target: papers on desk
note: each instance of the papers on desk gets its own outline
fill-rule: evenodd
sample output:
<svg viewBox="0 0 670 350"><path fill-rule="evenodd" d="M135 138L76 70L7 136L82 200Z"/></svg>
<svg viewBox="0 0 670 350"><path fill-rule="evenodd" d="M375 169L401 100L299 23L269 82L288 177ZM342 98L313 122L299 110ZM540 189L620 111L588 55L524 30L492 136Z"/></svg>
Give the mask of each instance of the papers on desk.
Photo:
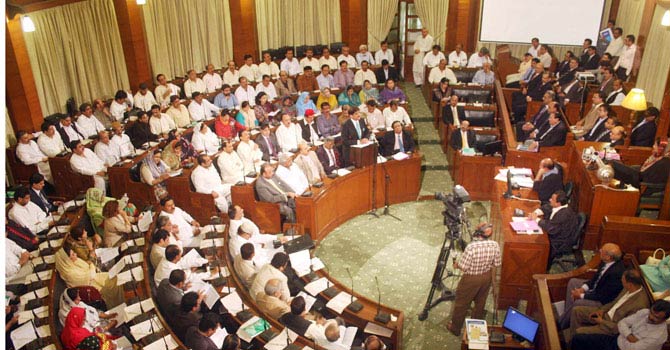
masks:
<svg viewBox="0 0 670 350"><path fill-rule="evenodd" d="M298 276L301 277L306 275L310 273L311 265L311 261L309 249L305 249L288 255L292 266Z"/></svg>
<svg viewBox="0 0 670 350"><path fill-rule="evenodd" d="M51 228L48 232L48 235L50 235L58 233L66 233L70 232L71 227L68 225L61 225L59 226L55 226ZM55 222L59 220L54 218Z"/></svg>
<svg viewBox="0 0 670 350"><path fill-rule="evenodd" d="M124 323L130 320L125 318L128 316L126 315L125 310L127 308L127 304L125 302L113 308L106 311L107 314L112 314L116 313L118 315L112 319L117 321L119 326Z"/></svg>
<svg viewBox="0 0 670 350"><path fill-rule="evenodd" d="M145 153L146 151L142 149L136 149L135 156L139 156Z"/></svg>
<svg viewBox="0 0 670 350"><path fill-rule="evenodd" d="M153 214L151 210L149 210L142 213L137 225L140 231L144 232L148 231L153 220Z"/></svg>
<svg viewBox="0 0 670 350"><path fill-rule="evenodd" d="M363 148L373 145L372 141L364 144L361 143L350 146L353 148Z"/></svg>
<svg viewBox="0 0 670 350"><path fill-rule="evenodd" d="M46 270L38 273L34 273L29 275L25 277L25 283L28 284L38 281L50 280L53 272L53 270ZM33 263L35 263L34 260Z"/></svg>
<svg viewBox="0 0 670 350"><path fill-rule="evenodd" d="M10 337L12 340L15 349L20 349L29 343L38 338L34 326L31 322L27 322L12 331Z"/></svg>
<svg viewBox="0 0 670 350"><path fill-rule="evenodd" d="M489 344L488 329L487 324L485 320L473 319L466 318L466 331L468 342L468 349L479 349L484 350L489 349Z"/></svg>
<svg viewBox="0 0 670 350"><path fill-rule="evenodd" d="M463 148L461 151L461 155L466 156L475 156L476 154L476 152L474 148L466 147L468 148Z"/></svg>
<svg viewBox="0 0 670 350"><path fill-rule="evenodd" d="M528 168L508 168L500 169L498 174L496 175L494 179L503 182L507 182L507 172L509 171L513 174L512 181L521 187L529 188L533 187L534 180L532 177L532 170Z"/></svg>
<svg viewBox="0 0 670 350"><path fill-rule="evenodd" d="M402 152L397 152L399 153L394 154L392 158L399 161L402 160L410 158L408 157L410 156L406 153Z"/></svg>
<svg viewBox="0 0 670 350"><path fill-rule="evenodd" d="M279 108L278 110L271 112L268 113L268 116L274 117L275 116L280 112Z"/></svg>
<svg viewBox="0 0 670 350"><path fill-rule="evenodd" d="M325 266L321 259L317 257L315 257L311 259L312 270L315 271L321 270L321 269L325 268Z"/></svg>
<svg viewBox="0 0 670 350"><path fill-rule="evenodd" d="M266 344L265 344L264 348L268 350L282 350L287 347L287 343L292 343L296 341L298 334L292 331L285 327L279 334L272 339Z"/></svg>
<svg viewBox="0 0 670 350"><path fill-rule="evenodd" d="M187 254L183 256L180 262L180 265L183 266L194 267L198 267L208 263L208 260L204 258L200 255L196 249L191 249Z"/></svg>
<svg viewBox="0 0 670 350"><path fill-rule="evenodd" d="M125 317L125 321L127 322L132 320L136 317L155 308L153 301L150 297L144 300L131 305L124 308Z"/></svg>
<svg viewBox="0 0 670 350"><path fill-rule="evenodd" d="M327 307L332 310L339 314L342 314L343 310L354 301L358 300L356 297L352 297L349 293L342 291L339 293L326 304Z"/></svg>
<svg viewBox="0 0 670 350"><path fill-rule="evenodd" d="M149 335L157 332L162 329L162 325L156 315L150 319L130 327L130 331L134 338L138 341L143 338Z"/></svg>
<svg viewBox="0 0 670 350"><path fill-rule="evenodd" d="M239 338L247 342L251 342L253 338L260 334L271 327L265 320L258 317L258 316L254 316L238 328L237 334Z"/></svg>
<svg viewBox="0 0 670 350"><path fill-rule="evenodd" d="M223 305L230 314L235 315L239 312L243 310L243 303L237 291L232 291L226 296L220 299Z"/></svg>
<svg viewBox="0 0 670 350"><path fill-rule="evenodd" d="M384 327L372 322L368 322L364 330L364 333L372 334L383 337L389 338L391 337L393 332L391 329Z"/></svg>
<svg viewBox="0 0 670 350"><path fill-rule="evenodd" d="M36 299L41 299L46 297L49 295L49 291L48 287L44 287L24 294L20 296L20 302L22 305L26 305L29 301Z"/></svg>
<svg viewBox="0 0 670 350"><path fill-rule="evenodd" d="M539 226L536 221L532 220L528 220L518 221L514 221L510 222L510 224L517 234L542 234L542 230Z"/></svg>
<svg viewBox="0 0 670 350"><path fill-rule="evenodd" d="M95 253L100 259L103 265L119 256L119 249L118 247L114 247L112 248L99 248L95 249Z"/></svg>
<svg viewBox="0 0 670 350"><path fill-rule="evenodd" d="M148 345L143 347L143 349L148 350L172 350L177 348L178 346L174 340L173 340L172 336L168 334L168 335L160 339L159 339Z"/></svg>
<svg viewBox="0 0 670 350"><path fill-rule="evenodd" d="M328 288L329 288L329 282L327 278L321 278L317 279L305 285L304 289L310 294L313 296L317 296L320 293Z"/></svg>
<svg viewBox="0 0 670 350"><path fill-rule="evenodd" d="M57 239L53 240L48 240L43 242L39 244L39 250L47 249L53 247L61 247L62 245L63 239Z"/></svg>
<svg viewBox="0 0 670 350"><path fill-rule="evenodd" d="M216 247L222 247L224 244L224 238L216 238L212 239L204 239L202 240L200 245L200 249L204 249Z"/></svg>
<svg viewBox="0 0 670 350"><path fill-rule="evenodd" d="M178 170L171 171L169 172L169 176L172 177L180 176L182 174L183 170L184 169L176 169Z"/></svg>
<svg viewBox="0 0 670 350"><path fill-rule="evenodd" d="M128 339L124 336L120 337L122 338L117 338L115 341L117 345L117 350L130 350L132 349L132 345Z"/></svg>
<svg viewBox="0 0 670 350"><path fill-rule="evenodd" d="M122 272L117 275L117 286L120 286L128 282L133 281L142 281L144 278L142 266L136 266L135 268Z"/></svg>
<svg viewBox="0 0 670 350"><path fill-rule="evenodd" d="M335 170L335 173L339 176L345 176L351 173L351 171L350 171L345 168L343 168Z"/></svg>
<svg viewBox="0 0 670 350"><path fill-rule="evenodd" d="M209 337L215 344L218 349L221 349L223 345L225 338L228 334L225 328L217 328L217 329L214 334L213 334Z"/></svg>
<svg viewBox="0 0 670 350"><path fill-rule="evenodd" d="M28 321L32 320L36 318L38 319L45 318L49 316L49 307L45 305L31 310L19 312L18 315L19 316L18 320L18 324L22 324Z"/></svg>
<svg viewBox="0 0 670 350"><path fill-rule="evenodd" d="M145 244L145 237L141 237L133 240L129 240L121 243L120 248L121 252L123 252L130 247L137 246L144 246Z"/></svg>
<svg viewBox="0 0 670 350"><path fill-rule="evenodd" d="M213 305L219 300L219 294L211 284L206 282L198 281L191 281L191 287L187 290L190 292L192 291L198 293L203 291L204 296L203 300L208 307L208 308L212 309Z"/></svg>
<svg viewBox="0 0 670 350"><path fill-rule="evenodd" d="M316 301L316 298L311 296L303 291L300 291L297 296L301 296L304 298L305 302L305 310L308 311L310 310Z"/></svg>

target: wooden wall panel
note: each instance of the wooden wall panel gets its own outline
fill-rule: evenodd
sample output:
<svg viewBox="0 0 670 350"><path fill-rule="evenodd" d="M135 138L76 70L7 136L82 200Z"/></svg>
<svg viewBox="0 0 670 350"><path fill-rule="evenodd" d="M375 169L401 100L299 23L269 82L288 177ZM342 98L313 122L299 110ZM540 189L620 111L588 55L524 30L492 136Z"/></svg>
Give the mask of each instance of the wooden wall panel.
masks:
<svg viewBox="0 0 670 350"><path fill-rule="evenodd" d="M447 39L447 45L446 52L451 52L456 44L462 44L464 50L469 54L477 50L476 44L478 38L479 12L480 0L450 0L449 11L447 25L448 26L446 35Z"/></svg>
<svg viewBox="0 0 670 350"><path fill-rule="evenodd" d="M367 44L367 0L340 0L341 29L342 31L342 40L350 46L352 54L353 53L357 52L360 44Z"/></svg>
<svg viewBox="0 0 670 350"><path fill-rule="evenodd" d="M232 28L234 60L241 66L243 62L243 55L250 54L256 61L259 56L257 37L257 33L255 9L255 4L254 0L230 0L231 24Z"/></svg>
<svg viewBox="0 0 670 350"><path fill-rule="evenodd" d="M153 87L152 73L149 62L149 56L146 45L143 25L142 20L141 7L137 5L136 0L114 0L115 10L126 63L130 86L133 91L137 91L140 83L144 82Z"/></svg>

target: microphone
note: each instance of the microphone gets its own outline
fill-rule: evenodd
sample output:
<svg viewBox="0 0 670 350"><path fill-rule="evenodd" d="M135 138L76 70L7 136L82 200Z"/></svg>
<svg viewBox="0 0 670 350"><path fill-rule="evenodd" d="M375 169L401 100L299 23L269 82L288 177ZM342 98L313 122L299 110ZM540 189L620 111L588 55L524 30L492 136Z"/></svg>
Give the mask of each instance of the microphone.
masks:
<svg viewBox="0 0 670 350"><path fill-rule="evenodd" d="M283 350L298 350L302 348L302 347L292 343L291 339L290 338L289 328L287 326L286 331L286 347L283 348Z"/></svg>
<svg viewBox="0 0 670 350"><path fill-rule="evenodd" d="M323 291L324 294L330 298L332 298L336 296L339 292L335 286L331 286L329 278L326 278L326 283L327 289ZM329 275L329 270L326 264L324 262L324 270L325 268L327 274Z"/></svg>
<svg viewBox="0 0 670 350"><path fill-rule="evenodd" d="M347 266L346 270L348 275L351 281L351 299L350 297L351 302L347 307L347 309L355 313L359 312L363 307L363 305L359 303L360 302L354 300L354 280L349 268Z"/></svg>
<svg viewBox="0 0 670 350"><path fill-rule="evenodd" d="M380 323L385 324L389 322L390 320L390 315L381 311L381 293L377 276L375 276L376 287L377 287L378 292L378 296L377 313L374 319L376 321Z"/></svg>

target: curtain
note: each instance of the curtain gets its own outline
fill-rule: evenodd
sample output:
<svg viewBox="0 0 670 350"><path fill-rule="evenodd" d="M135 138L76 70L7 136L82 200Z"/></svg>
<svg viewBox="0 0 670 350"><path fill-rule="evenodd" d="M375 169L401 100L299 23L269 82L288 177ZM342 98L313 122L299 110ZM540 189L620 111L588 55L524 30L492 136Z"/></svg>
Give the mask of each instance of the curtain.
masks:
<svg viewBox="0 0 670 350"><path fill-rule="evenodd" d="M154 75L161 73L166 75L169 80L178 76L184 76L188 70L193 69L199 72L205 70L207 64L212 64L216 67L225 67L228 61L233 58L231 21L229 0L150 0L142 8L144 20L144 25L150 61Z"/></svg>
<svg viewBox="0 0 670 350"><path fill-rule="evenodd" d="M368 49L372 52L377 51L380 47L380 42L384 40L388 34L393 23L398 4L398 0L368 0L367 5L368 41Z"/></svg>
<svg viewBox="0 0 670 350"><path fill-rule="evenodd" d="M255 2L257 34L260 51L288 46L315 45L325 45L341 41L340 0L259 0Z"/></svg>
<svg viewBox="0 0 670 350"><path fill-rule="evenodd" d="M603 16L601 20L601 23L600 28L605 28L609 19L609 17L611 10L612 0L605 0L604 8L603 12ZM594 39L592 39L594 43L597 41L595 37Z"/></svg>
<svg viewBox="0 0 670 350"><path fill-rule="evenodd" d="M660 25L662 17L666 9L658 5L655 8L649 35L646 41L646 46L644 52L636 85L645 91L647 101L651 102L660 109L670 67L670 28L664 27Z"/></svg>
<svg viewBox="0 0 670 350"><path fill-rule="evenodd" d="M616 23L615 27L621 27L623 30L623 36L631 34L637 37L640 28L645 2L644 0L621 0L620 2L616 19Z"/></svg>
<svg viewBox="0 0 670 350"><path fill-rule="evenodd" d="M112 96L118 89L129 89L129 80L114 8L112 0L89 0L29 13L36 27L36 32L23 34L25 39L42 111L47 115L59 112L65 112L65 101L73 96L77 104L106 96Z"/></svg>
<svg viewBox="0 0 670 350"><path fill-rule="evenodd" d="M449 4L449 0L415 0L415 4L416 12L419 17L424 28L427 28L430 34L434 39L434 43L438 44L442 47L443 51L447 52L445 45L446 45L446 35Z"/></svg>

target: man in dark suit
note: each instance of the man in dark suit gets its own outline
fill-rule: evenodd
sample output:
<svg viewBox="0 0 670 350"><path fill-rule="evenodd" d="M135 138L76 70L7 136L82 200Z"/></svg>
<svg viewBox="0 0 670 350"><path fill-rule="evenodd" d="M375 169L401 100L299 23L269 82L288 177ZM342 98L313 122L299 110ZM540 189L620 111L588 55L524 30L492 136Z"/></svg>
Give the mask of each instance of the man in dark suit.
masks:
<svg viewBox="0 0 670 350"><path fill-rule="evenodd" d="M601 261L595 274L590 280L575 278L571 278L568 282L566 293L564 312L559 319L559 328L564 329L570 327L570 317L574 306L593 306L598 307L609 303L616 298L622 289L621 276L625 270L625 266L621 260L622 254L620 247L612 243L606 243L599 250Z"/></svg>
<svg viewBox="0 0 670 350"><path fill-rule="evenodd" d="M390 66L388 60L383 59L381 63L381 68L378 68L375 72L376 79L378 84L384 84L388 79L392 79L397 82L398 78L398 73L395 68Z"/></svg>
<svg viewBox="0 0 670 350"><path fill-rule="evenodd" d="M598 119L595 120L593 128L587 133L583 137L583 141L596 141L601 134L607 129L606 124L609 117L608 117L611 112L611 108L606 104L599 108L598 113Z"/></svg>
<svg viewBox="0 0 670 350"><path fill-rule="evenodd" d="M291 311L282 315L278 320L282 324L299 335L304 337L306 336L313 340L318 333L318 327L316 323L306 320L304 316L306 313L306 303L303 296L298 296L293 298L290 304Z"/></svg>
<svg viewBox="0 0 670 350"><path fill-rule="evenodd" d="M542 108L528 121L521 121L516 123L516 135L517 141L522 142L529 138L531 133L541 128L548 123L549 114L558 112L558 104L555 102L556 96L553 91L547 91L543 96L542 100L544 104Z"/></svg>
<svg viewBox="0 0 670 350"><path fill-rule="evenodd" d="M600 56L597 54L595 46L590 46L585 54L581 58L580 66L585 70L593 70L598 69L599 66Z"/></svg>
<svg viewBox="0 0 670 350"><path fill-rule="evenodd" d="M538 193L539 200L543 203L548 202L552 195L556 192L563 189L563 177L559 170L555 165L553 160L550 158L541 159L540 165L535 177L533 185L533 190Z"/></svg>
<svg viewBox="0 0 670 350"><path fill-rule="evenodd" d="M263 163L261 166L261 175L257 179L255 185L256 192L260 201L272 203L278 203L280 207L280 213L285 216L288 222L295 222L295 199L296 195L289 186L278 178L275 174L274 167L268 163Z"/></svg>
<svg viewBox="0 0 670 350"><path fill-rule="evenodd" d="M326 174L330 174L334 171L342 167L342 161L339 152L335 146L335 142L333 137L327 137L325 140L323 145L317 148L316 154L324 169Z"/></svg>
<svg viewBox="0 0 670 350"><path fill-rule="evenodd" d="M557 81L558 85L562 85L561 86L565 85L573 80L576 76L577 71L579 67L579 64L576 57L575 59L574 57L569 59L569 66L568 70L564 73L561 74Z"/></svg>
<svg viewBox="0 0 670 350"><path fill-rule="evenodd" d="M607 66L600 68L602 76L602 81L600 82L599 91L603 100L611 93L614 89L613 85L615 80L613 71L611 67Z"/></svg>
<svg viewBox="0 0 670 350"><path fill-rule="evenodd" d="M45 191L45 186L46 184L44 176L38 173L34 173L29 180L30 186L29 190L30 194L30 200L43 210L47 214L55 211L59 208L56 208L64 202L61 201L52 201L47 198Z"/></svg>
<svg viewBox="0 0 670 350"><path fill-rule="evenodd" d="M320 139L321 135L319 134L316 122L314 120L314 116L315 112L311 109L307 109L305 112L304 119L298 123L302 130L302 137L306 142L311 143L319 139Z"/></svg>
<svg viewBox="0 0 670 350"><path fill-rule="evenodd" d="M262 160L266 161L270 161L271 158L277 158L280 151L280 148L275 134L271 132L269 124L265 123L260 125L261 133L255 140L263 154Z"/></svg>
<svg viewBox="0 0 670 350"><path fill-rule="evenodd" d="M442 117L445 124L453 125L459 127L462 121L466 120L465 110L463 106L458 106L459 98L457 95L452 95L449 102L443 109Z"/></svg>
<svg viewBox="0 0 670 350"><path fill-rule="evenodd" d="M390 132L386 132L380 143L382 156L388 157L399 152L413 152L415 147L414 142L409 132L404 130L400 121L393 121L392 126L393 130Z"/></svg>
<svg viewBox="0 0 670 350"><path fill-rule="evenodd" d="M584 87L582 83L581 84L575 75L575 78L567 84L560 86L559 98L559 102L564 106L569 102L577 103L581 103L583 99L587 98L588 92L584 92Z"/></svg>
<svg viewBox="0 0 670 350"><path fill-rule="evenodd" d="M169 278L162 280L158 286L156 291L157 295L156 299L160 310L167 319L166 321L171 322L170 318L177 314L179 310L185 287L186 276L184 270L176 269L170 273Z"/></svg>
<svg viewBox="0 0 670 350"><path fill-rule="evenodd" d="M567 127L562 122L557 112L549 115L548 124L544 124L544 127L532 133L531 135L535 140L533 147L530 149L535 149L538 147L562 146L565 144L567 133Z"/></svg>
<svg viewBox="0 0 670 350"><path fill-rule="evenodd" d="M630 143L631 146L638 146L651 147L654 143L657 129L656 120L659 117L660 113L658 109L654 107L649 107L645 113L644 118L633 127L630 138L631 142Z"/></svg>
<svg viewBox="0 0 670 350"><path fill-rule="evenodd" d="M69 146L71 141L78 140L84 140L85 138L83 134L79 131L75 123L72 122L72 117L68 116L65 116L56 124L56 128L60 135L64 145Z"/></svg>
<svg viewBox="0 0 670 350"><path fill-rule="evenodd" d="M538 221L538 225L547 233L550 243L550 254L548 262L550 264L554 257L564 253L571 252L573 245L577 238L576 233L578 226L578 219L576 214L572 209L568 207L568 199L564 191L558 190L551 195L549 202L552 209L549 217L545 217ZM531 219L537 219L538 215L534 211L531 215Z"/></svg>
<svg viewBox="0 0 670 350"><path fill-rule="evenodd" d="M202 316L198 310L200 309L201 300L199 294L195 292L188 292L182 297L179 309L172 317L170 322L168 322L174 333L180 340L184 341L185 339L186 333L189 328L198 326Z"/></svg>
<svg viewBox="0 0 670 350"><path fill-rule="evenodd" d="M526 92L525 98L514 103L513 100L513 111L515 114L515 121L523 121L526 115L527 103L531 101L541 101L546 92L552 90L552 84L550 72L544 72L540 80L531 80L528 85Z"/></svg>
<svg viewBox="0 0 670 350"><path fill-rule="evenodd" d="M350 110L350 119L346 121L342 127L341 138L342 136L344 165L348 166L352 164L350 157L350 149L352 145L369 143L370 131L367 127L365 122L360 119L360 112L357 107L352 107Z"/></svg>
<svg viewBox="0 0 670 350"><path fill-rule="evenodd" d="M450 146L455 150L460 150L464 148L474 148L476 143L476 135L474 131L470 129L468 120L463 120L460 125L460 128L454 130L451 135L450 140Z"/></svg>

